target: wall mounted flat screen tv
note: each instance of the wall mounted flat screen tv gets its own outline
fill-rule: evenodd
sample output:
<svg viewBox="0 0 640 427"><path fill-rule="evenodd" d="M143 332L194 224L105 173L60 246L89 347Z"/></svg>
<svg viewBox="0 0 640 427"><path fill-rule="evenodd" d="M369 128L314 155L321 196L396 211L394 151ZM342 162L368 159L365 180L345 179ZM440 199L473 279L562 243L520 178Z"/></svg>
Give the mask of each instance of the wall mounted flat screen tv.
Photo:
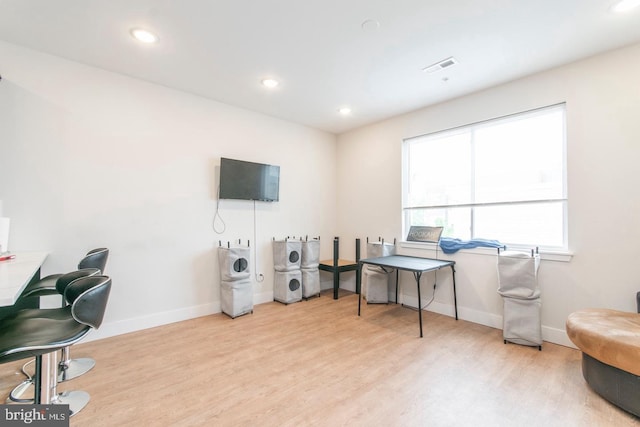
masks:
<svg viewBox="0 0 640 427"><path fill-rule="evenodd" d="M220 167L220 178L219 199L229 199L252 200L273 202L279 200L279 186L280 166L270 165L226 158L221 158Z"/></svg>

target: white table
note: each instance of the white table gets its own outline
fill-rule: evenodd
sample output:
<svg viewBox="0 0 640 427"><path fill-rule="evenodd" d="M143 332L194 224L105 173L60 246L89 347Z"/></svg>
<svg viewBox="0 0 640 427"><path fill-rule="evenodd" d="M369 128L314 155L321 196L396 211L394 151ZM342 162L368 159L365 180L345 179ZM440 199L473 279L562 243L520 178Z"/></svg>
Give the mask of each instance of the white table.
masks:
<svg viewBox="0 0 640 427"><path fill-rule="evenodd" d="M45 252L15 252L16 257L10 260L0 261L0 306L10 306L15 304L23 290L32 279L37 275L48 254Z"/></svg>
<svg viewBox="0 0 640 427"><path fill-rule="evenodd" d="M48 255L46 252L15 252L16 258L5 261L0 261L0 311L5 310L14 310L15 308L2 308L8 306L13 306L18 300L25 287L33 280L40 278L40 269ZM53 367L57 367L56 351L42 355L40 372L42 373L38 381L41 401L42 404L51 404L53 385L52 376L56 371Z"/></svg>

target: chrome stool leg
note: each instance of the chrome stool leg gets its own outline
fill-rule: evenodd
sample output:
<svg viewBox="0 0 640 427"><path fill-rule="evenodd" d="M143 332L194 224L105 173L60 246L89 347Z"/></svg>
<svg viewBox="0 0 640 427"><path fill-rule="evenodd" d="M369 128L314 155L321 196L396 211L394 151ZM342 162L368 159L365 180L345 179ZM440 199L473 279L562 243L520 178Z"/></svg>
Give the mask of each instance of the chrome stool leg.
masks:
<svg viewBox="0 0 640 427"><path fill-rule="evenodd" d="M45 390L48 392L42 392L42 404L48 404L46 403L69 405L70 416L74 416L76 414L86 406L90 400L90 395L84 391L67 391L58 393L57 388L57 378L58 376L56 367L58 366L57 359L57 352L49 353L49 362L47 366L46 374L48 377L48 381L42 381L42 388L49 387ZM44 400L48 398L48 402Z"/></svg>
<svg viewBox="0 0 640 427"><path fill-rule="evenodd" d="M75 415L87 405L90 400L90 395L84 391L67 391L58 393L57 388L59 369L53 368L61 365L57 361L57 352L53 352L41 356L40 366L40 377L39 382L34 378L38 372L32 377L26 372L25 367L34 361L27 362L23 367L22 371L28 378L14 388L7 399L7 403L34 403L35 399L39 398L41 404L58 404L69 405L70 412L69 417ZM31 387L36 385L37 381L40 383L40 389L36 392L35 386L32 397L28 398L22 398L22 395Z"/></svg>
<svg viewBox="0 0 640 427"><path fill-rule="evenodd" d="M69 347L66 347L61 350L61 356L62 360L58 363L58 374L57 381L58 383L70 380L79 377L92 369L96 365L95 360L88 358L69 359L70 354ZM33 403L33 397L22 397L33 384L33 377L26 371L26 367L35 361L31 360L23 365L21 372L25 375L26 379L16 386L10 393L6 400L6 403Z"/></svg>
<svg viewBox="0 0 640 427"><path fill-rule="evenodd" d="M78 377L84 374L90 370L96 365L95 360L88 358L83 358L71 359L70 354L69 347L66 347L61 350L62 355L60 363L58 365L58 382L64 382Z"/></svg>

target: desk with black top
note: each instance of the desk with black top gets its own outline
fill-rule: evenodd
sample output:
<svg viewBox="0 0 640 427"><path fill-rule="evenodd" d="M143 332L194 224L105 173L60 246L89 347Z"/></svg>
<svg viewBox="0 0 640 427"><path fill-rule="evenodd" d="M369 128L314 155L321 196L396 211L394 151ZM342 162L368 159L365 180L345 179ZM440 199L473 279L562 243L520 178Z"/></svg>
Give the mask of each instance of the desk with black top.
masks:
<svg viewBox="0 0 640 427"><path fill-rule="evenodd" d="M418 308L420 331L420 337L423 337L422 322L422 310L420 286L420 279L423 273L433 271L439 270L446 267L450 267L452 272L455 317L458 321L457 302L455 276L455 261L432 259L400 255L392 255L383 257L362 259L358 264L358 271L360 272L364 264L397 269L398 270L403 270L412 272L416 280L418 296ZM358 306L358 316L360 316L362 295L359 291ZM396 303L397 301L397 292L396 294Z"/></svg>

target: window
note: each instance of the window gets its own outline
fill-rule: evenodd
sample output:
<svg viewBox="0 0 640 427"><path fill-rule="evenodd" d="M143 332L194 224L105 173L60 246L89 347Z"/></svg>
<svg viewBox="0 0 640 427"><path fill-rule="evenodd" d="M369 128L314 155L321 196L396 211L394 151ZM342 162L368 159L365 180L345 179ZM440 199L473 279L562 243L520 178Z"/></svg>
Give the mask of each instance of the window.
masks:
<svg viewBox="0 0 640 427"><path fill-rule="evenodd" d="M496 239L509 246L534 246L558 250L567 248L566 215L567 206L566 179L565 105L561 104L405 140L403 144L403 208L405 236L411 225L444 226L443 236L466 240L476 238Z"/></svg>

